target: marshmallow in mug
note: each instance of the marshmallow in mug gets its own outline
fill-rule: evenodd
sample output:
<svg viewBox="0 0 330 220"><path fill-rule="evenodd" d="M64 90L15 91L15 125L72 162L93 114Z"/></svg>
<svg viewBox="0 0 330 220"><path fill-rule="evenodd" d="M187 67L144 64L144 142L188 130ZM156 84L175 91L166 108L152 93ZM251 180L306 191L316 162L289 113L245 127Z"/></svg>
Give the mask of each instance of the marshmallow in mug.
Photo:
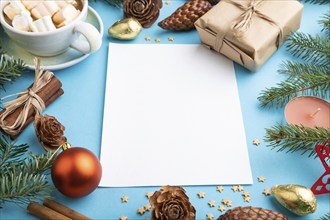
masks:
<svg viewBox="0 0 330 220"><path fill-rule="evenodd" d="M80 14L80 10L76 9L77 3L75 0L63 0L55 1L49 0L45 1L25 0L19 1L11 1L5 8L4 6L3 12L11 22L11 24L15 29L24 31L39 32L45 32L58 28L62 27L68 24L76 18Z"/></svg>

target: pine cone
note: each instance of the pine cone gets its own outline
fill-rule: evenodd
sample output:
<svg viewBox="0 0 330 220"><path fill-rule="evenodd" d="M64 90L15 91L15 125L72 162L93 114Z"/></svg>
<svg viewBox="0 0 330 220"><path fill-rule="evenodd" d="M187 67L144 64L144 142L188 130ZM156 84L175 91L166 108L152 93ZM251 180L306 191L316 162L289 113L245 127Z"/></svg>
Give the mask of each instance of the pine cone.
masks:
<svg viewBox="0 0 330 220"><path fill-rule="evenodd" d="M245 206L247 207L236 207L230 210L229 210L224 214L219 217L218 220L238 220L236 219L243 220L288 220L288 217L278 212L271 210L255 207L249 206Z"/></svg>
<svg viewBox="0 0 330 220"><path fill-rule="evenodd" d="M215 5L221 1L219 0L207 0L213 5Z"/></svg>
<svg viewBox="0 0 330 220"><path fill-rule="evenodd" d="M143 27L146 28L150 27L157 19L159 16L160 10L162 7L162 0L123 0L123 5L124 17L127 18L133 17L138 20Z"/></svg>
<svg viewBox="0 0 330 220"><path fill-rule="evenodd" d="M194 28L194 22L203 15L209 10L210 10L212 6L211 5L208 1L204 0L194 0L186 2L183 6L182 6L178 8L175 12L168 17L162 21L158 23L159 26L164 29L169 30L182 31L186 31L190 30Z"/></svg>

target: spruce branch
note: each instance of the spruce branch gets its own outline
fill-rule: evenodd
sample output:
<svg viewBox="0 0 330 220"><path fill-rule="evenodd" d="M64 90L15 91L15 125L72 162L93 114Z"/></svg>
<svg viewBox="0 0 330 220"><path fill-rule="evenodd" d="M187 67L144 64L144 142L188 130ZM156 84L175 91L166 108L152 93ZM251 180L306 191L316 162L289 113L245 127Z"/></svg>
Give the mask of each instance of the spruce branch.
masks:
<svg viewBox="0 0 330 220"><path fill-rule="evenodd" d="M330 92L329 94L330 86L330 76L322 73L317 73L313 74L302 74L297 77L292 77L288 79L277 84L277 87L266 88L266 89L261 91L260 95L258 98L262 107L270 106L274 106L277 108L282 107L291 99L300 95L309 95L321 97L326 99L330 97Z"/></svg>
<svg viewBox="0 0 330 220"><path fill-rule="evenodd" d="M0 88L3 88L5 82L12 82L14 81L21 76L21 73L27 69L23 61L19 59L15 59L12 57L8 55L2 50L0 48Z"/></svg>
<svg viewBox="0 0 330 220"><path fill-rule="evenodd" d="M330 2L329 0L304 0L304 2L314 4L321 4L319 5L324 4L329 4Z"/></svg>
<svg viewBox="0 0 330 220"><path fill-rule="evenodd" d="M330 212L328 212L328 213L321 217L319 220L329 220L330 218Z"/></svg>
<svg viewBox="0 0 330 220"><path fill-rule="evenodd" d="M306 63L301 63L294 61L284 61L280 67L281 68L277 71L281 73L286 73L290 75L290 77L299 77L299 75L304 74L319 75L323 73L329 75L330 75L330 66L310 65L312 64Z"/></svg>
<svg viewBox="0 0 330 220"><path fill-rule="evenodd" d="M321 18L321 20L319 20L319 25L320 23L322 27L322 31L326 31L325 32L329 39L330 31L330 11L326 12Z"/></svg>
<svg viewBox="0 0 330 220"><path fill-rule="evenodd" d="M278 153L280 151L292 152L291 153L299 151L302 155L308 152L308 157L316 156L315 145L318 144L323 144L330 136L330 130L325 128L319 127L311 128L300 125L284 125L278 124L269 129L266 129L266 135L264 141L269 142L269 146L273 149L277 149Z"/></svg>
<svg viewBox="0 0 330 220"><path fill-rule="evenodd" d="M319 37L321 36L317 35L314 37L309 34L302 33L298 32L296 32L288 38L288 41L287 48L294 56L302 58L304 61L308 62L312 62L312 64L317 65L330 65L330 41L325 37Z"/></svg>
<svg viewBox="0 0 330 220"><path fill-rule="evenodd" d="M0 139L0 171L4 167L8 166L9 163L21 164L22 160L19 158L26 153L29 146L25 144L18 145L14 145L7 137L3 136Z"/></svg>

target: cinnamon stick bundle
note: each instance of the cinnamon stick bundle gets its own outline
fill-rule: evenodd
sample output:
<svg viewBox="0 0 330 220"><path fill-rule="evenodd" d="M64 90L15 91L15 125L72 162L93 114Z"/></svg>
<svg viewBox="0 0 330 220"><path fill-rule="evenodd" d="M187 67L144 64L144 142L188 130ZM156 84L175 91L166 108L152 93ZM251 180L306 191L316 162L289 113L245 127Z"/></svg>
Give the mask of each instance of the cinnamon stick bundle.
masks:
<svg viewBox="0 0 330 220"><path fill-rule="evenodd" d="M54 76L53 76L49 83L44 86L40 91L36 93L44 102L46 107L49 105L60 96L64 93L63 89L60 87L62 87L62 83ZM8 126L13 125L21 112L25 106L21 106L15 110L5 118L6 124ZM26 121L21 129L17 135L15 135L7 134L12 138L10 139L15 139L28 125L30 123L33 121L35 115L35 111L33 107L31 106L28 112L28 116ZM4 113L6 109L3 109L0 113L0 118L3 113ZM2 130L6 133L3 129L0 130ZM32 85L28 88L32 87Z"/></svg>

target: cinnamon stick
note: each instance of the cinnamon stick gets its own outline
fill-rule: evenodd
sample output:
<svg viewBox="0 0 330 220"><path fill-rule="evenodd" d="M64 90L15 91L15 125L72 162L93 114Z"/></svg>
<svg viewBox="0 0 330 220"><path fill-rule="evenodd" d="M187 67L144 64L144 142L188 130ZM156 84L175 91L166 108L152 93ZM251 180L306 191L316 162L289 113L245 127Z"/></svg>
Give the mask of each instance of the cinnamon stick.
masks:
<svg viewBox="0 0 330 220"><path fill-rule="evenodd" d="M42 219L49 220L73 220L49 208L39 204L35 202L31 202L28 206L27 209L29 213L34 215Z"/></svg>
<svg viewBox="0 0 330 220"><path fill-rule="evenodd" d="M53 102L60 96L63 94L64 94L64 90L61 88L57 90L50 98L45 101L45 105L46 107L50 105ZM29 115L26 121L21 130L18 134L14 136L15 135L10 135L10 138L14 140L15 139L16 139L21 132L31 123L34 119L35 114L34 113L30 115Z"/></svg>
<svg viewBox="0 0 330 220"><path fill-rule="evenodd" d="M47 106L52 102L58 97L63 94L63 89L61 94L59 96L59 94L58 90L61 88L62 84L55 76L53 76L50 82L46 85L38 92L36 94L44 101L46 106ZM9 115L6 118L7 125L11 125L14 124L18 116L21 112L23 108L23 106L21 106L14 111ZM35 113L35 112L34 108L30 108L28 112L28 119L32 118L32 120L28 120L26 122L21 130L21 131L33 120ZM17 135L15 136L11 136L12 139L16 139ZM5 110L5 109L0 112L0 116ZM29 88L33 86L31 84L31 86Z"/></svg>
<svg viewBox="0 0 330 220"><path fill-rule="evenodd" d="M45 201L44 199L43 205L64 215L74 220L91 220L91 218L89 218L82 214L76 211L71 209L66 206L55 201L50 199L46 199Z"/></svg>

